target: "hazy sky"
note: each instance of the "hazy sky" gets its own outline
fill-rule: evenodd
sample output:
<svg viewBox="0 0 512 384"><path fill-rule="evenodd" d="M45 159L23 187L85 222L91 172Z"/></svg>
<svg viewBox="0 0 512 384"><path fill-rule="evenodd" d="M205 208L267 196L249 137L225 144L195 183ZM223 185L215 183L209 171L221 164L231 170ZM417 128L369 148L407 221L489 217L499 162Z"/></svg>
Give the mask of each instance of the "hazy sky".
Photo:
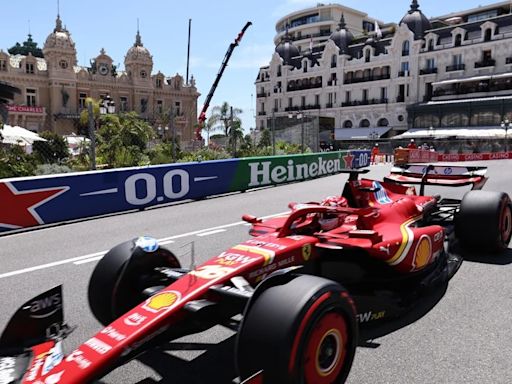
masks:
<svg viewBox="0 0 512 384"><path fill-rule="evenodd" d="M260 66L269 64L274 48L275 23L278 19L290 12L316 5L319 1L299 0L268 0L250 1L230 0L200 1L196 0L176 1L152 0L138 1L126 0L90 1L60 0L60 14L64 24L70 32L77 48L79 65L89 65L89 60L98 55L102 47L123 70L125 53L134 42L139 17L142 42L152 53L154 62L154 73L160 71L166 75L180 74L185 78L186 66L188 19L192 19L190 74L194 75L201 96L198 103L200 109L219 69L227 49L247 21L252 21L253 25L248 29L240 46L236 48L211 103L210 108L225 101L244 110L243 125L246 131L253 127L256 98L254 83ZM5 51L16 43L24 41L30 29L34 40L42 47L47 36L54 29L57 10L57 0L25 0L21 2L1 0L1 18L0 48ZM385 22L398 22L409 8L411 0L346 0L339 3L362 11ZM419 0L420 9L429 17L494 3L485 0Z"/></svg>

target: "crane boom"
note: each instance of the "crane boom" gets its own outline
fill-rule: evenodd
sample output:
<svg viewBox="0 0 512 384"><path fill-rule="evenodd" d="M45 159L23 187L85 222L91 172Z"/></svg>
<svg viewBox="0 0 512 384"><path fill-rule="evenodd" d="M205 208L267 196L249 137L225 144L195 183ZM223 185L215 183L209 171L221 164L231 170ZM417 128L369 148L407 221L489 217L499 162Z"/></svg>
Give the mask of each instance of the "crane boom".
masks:
<svg viewBox="0 0 512 384"><path fill-rule="evenodd" d="M235 47L238 46L245 32L252 23L253 22L247 22L241 31L235 39L229 46L222 63L218 73L212 86L206 98L198 119L198 126L195 133L196 137L196 140L202 140L201 131L204 125L206 118L206 112L208 108L214 93L222 76L224 71L233 52Z"/></svg>

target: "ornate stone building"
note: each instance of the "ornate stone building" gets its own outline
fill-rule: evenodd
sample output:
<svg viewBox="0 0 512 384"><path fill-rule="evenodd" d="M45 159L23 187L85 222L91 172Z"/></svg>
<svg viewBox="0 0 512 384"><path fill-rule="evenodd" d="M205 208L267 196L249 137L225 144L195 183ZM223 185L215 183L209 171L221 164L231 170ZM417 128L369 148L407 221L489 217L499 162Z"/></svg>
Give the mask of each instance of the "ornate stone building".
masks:
<svg viewBox="0 0 512 384"><path fill-rule="evenodd" d="M79 113L86 107L85 101L88 96L98 100L109 95L116 103L116 112L124 112L135 111L142 118L150 122L155 128L169 121L169 112L174 113L175 133L183 144L193 140L194 126L197 121L197 100L199 96L193 77L189 84L185 84L183 77L178 74L170 78L159 72L153 75L153 59L148 49L144 47L139 31L137 31L135 42L128 50L124 62L125 71L119 71L113 63L112 58L102 49L97 57L91 60L91 67L77 66L77 51L69 31L63 27L61 18L57 16L55 29L48 36L41 51L29 35L28 40L21 45L17 44L7 53L0 49L0 80L8 83L20 89L21 93L15 96L13 104L9 105L9 124L18 125L34 131L52 130L64 135L79 130ZM161 130L171 136L170 131Z"/></svg>
<svg viewBox="0 0 512 384"><path fill-rule="evenodd" d="M256 126L260 129L284 126L290 112L319 117L319 130L329 133L338 140L361 138L389 137L408 129L447 127L497 127L503 121L512 121L512 15L509 0L442 16L427 18L420 9L418 1L413 0L408 11L399 23L386 23L370 18L364 13L337 4L319 5L283 17L276 24L275 51L268 66L260 68L256 82L257 104Z"/></svg>

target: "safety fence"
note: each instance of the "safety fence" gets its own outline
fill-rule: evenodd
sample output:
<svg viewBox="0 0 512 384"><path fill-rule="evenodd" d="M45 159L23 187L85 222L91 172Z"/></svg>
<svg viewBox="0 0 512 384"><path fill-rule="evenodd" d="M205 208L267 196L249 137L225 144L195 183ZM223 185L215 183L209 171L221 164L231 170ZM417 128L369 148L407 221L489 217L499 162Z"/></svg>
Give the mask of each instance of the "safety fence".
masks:
<svg viewBox="0 0 512 384"><path fill-rule="evenodd" d="M198 199L214 195L304 180L336 174L347 168L359 168L369 165L370 151L338 151L284 156L246 158L188 163L177 163L165 165L107 170L33 177L0 179L0 232L4 232L46 224L63 222L136 209L142 209L156 205L191 199Z"/></svg>

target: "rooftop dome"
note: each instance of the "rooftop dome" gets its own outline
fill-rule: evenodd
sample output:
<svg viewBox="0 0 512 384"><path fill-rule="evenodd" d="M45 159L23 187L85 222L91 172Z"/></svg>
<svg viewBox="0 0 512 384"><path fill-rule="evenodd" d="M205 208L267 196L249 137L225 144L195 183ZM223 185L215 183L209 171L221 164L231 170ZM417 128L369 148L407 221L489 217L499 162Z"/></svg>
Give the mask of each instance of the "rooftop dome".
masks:
<svg viewBox="0 0 512 384"><path fill-rule="evenodd" d="M54 48L65 49L75 49L75 44L71 38L70 34L66 29L62 27L62 22L59 15L57 15L56 26L53 32L48 36L44 45L44 49Z"/></svg>
<svg viewBox="0 0 512 384"><path fill-rule="evenodd" d="M139 62L150 64L152 63L152 57L148 49L144 47L142 43L141 38L139 31L137 31L136 40L134 44L128 51L125 58L125 64L132 62L136 62L141 63Z"/></svg>
<svg viewBox="0 0 512 384"><path fill-rule="evenodd" d="M341 18L336 31L328 38L333 41L340 50L340 53L347 54L349 45L353 42L353 35L346 27L345 19L342 13Z"/></svg>
<svg viewBox="0 0 512 384"><path fill-rule="evenodd" d="M294 57L300 56L300 53L297 47L293 44L288 32L288 28L287 27L285 34L280 43L276 46L275 50L283 60L284 65L294 65Z"/></svg>
<svg viewBox="0 0 512 384"><path fill-rule="evenodd" d="M419 7L417 0L413 0L411 4L410 9L400 22L400 25L405 23L408 27L414 34L414 39L422 39L426 30L433 28L431 24L427 17L422 13Z"/></svg>

